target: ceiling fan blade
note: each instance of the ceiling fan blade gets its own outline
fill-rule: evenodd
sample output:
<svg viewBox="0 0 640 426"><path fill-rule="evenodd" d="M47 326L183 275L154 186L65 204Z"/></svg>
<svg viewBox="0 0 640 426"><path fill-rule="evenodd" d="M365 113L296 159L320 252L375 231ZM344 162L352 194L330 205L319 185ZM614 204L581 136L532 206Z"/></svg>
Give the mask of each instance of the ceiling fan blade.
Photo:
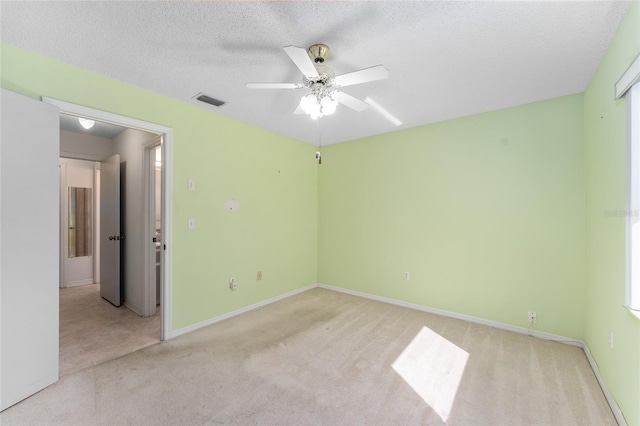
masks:
<svg viewBox="0 0 640 426"><path fill-rule="evenodd" d="M337 86L346 86L364 83L374 81L386 79L389 77L389 71L382 65L378 65L376 66L356 71L340 75L335 77L334 81Z"/></svg>
<svg viewBox="0 0 640 426"><path fill-rule="evenodd" d="M304 87L302 84L294 83L246 83L245 87L252 89L296 89Z"/></svg>
<svg viewBox="0 0 640 426"><path fill-rule="evenodd" d="M320 77L306 49L294 46L287 46L283 48L287 54L298 68L303 74L305 76L309 78L315 78Z"/></svg>
<svg viewBox="0 0 640 426"><path fill-rule="evenodd" d="M368 108L369 104L359 99L340 91L334 91L331 96L335 100L344 105L358 112L360 112Z"/></svg>

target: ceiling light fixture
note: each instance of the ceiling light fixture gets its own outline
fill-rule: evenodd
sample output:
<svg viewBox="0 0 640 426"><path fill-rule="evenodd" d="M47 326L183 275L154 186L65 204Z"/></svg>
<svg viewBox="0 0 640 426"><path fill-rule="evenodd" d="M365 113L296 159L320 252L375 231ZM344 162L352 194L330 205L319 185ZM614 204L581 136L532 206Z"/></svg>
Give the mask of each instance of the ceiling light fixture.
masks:
<svg viewBox="0 0 640 426"><path fill-rule="evenodd" d="M319 82L311 85L311 92L301 98L300 104L300 108L314 120L316 120L321 117L333 114L337 110L338 102L332 97L333 91L330 91L324 83Z"/></svg>
<svg viewBox="0 0 640 426"><path fill-rule="evenodd" d="M83 128L88 130L94 126L95 122L94 120L86 119L87 118L78 117L78 120L80 124Z"/></svg>
<svg viewBox="0 0 640 426"><path fill-rule="evenodd" d="M314 120L335 113L338 104L344 105L358 112L362 111L369 107L367 103L340 90L341 87L387 79L390 73L384 66L379 65L336 76L333 70L325 64L330 51L329 47L323 44L315 44L306 49L291 45L283 48L285 52L303 74L303 83L246 83L246 87L252 89L298 89L305 88L311 91L302 97L293 114L307 114Z"/></svg>

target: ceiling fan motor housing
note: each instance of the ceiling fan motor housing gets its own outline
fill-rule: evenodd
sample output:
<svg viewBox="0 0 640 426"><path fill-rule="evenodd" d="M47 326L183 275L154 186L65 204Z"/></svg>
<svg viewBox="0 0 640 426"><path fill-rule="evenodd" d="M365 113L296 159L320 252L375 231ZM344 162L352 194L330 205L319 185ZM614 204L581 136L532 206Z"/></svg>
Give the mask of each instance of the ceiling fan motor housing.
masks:
<svg viewBox="0 0 640 426"><path fill-rule="evenodd" d="M333 84L332 80L335 76L335 74L331 68L327 66L324 62L329 55L330 51L329 47L323 44L315 44L308 48L308 53L313 62L313 64L319 74L318 77L312 78L304 76L307 88L317 83L320 83L327 86L332 86Z"/></svg>
<svg viewBox="0 0 640 426"><path fill-rule="evenodd" d="M315 44L308 48L308 52L310 56L314 63L319 64L324 63L330 52L329 47L323 44Z"/></svg>

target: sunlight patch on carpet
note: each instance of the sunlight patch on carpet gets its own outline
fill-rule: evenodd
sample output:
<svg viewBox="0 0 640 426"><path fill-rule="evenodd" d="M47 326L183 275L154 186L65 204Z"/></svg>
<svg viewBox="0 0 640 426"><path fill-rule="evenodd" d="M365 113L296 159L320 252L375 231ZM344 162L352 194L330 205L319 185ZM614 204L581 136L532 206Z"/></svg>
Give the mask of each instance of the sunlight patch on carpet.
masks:
<svg viewBox="0 0 640 426"><path fill-rule="evenodd" d="M457 391L464 372L469 354L457 346L428 328L424 326L391 366L419 396L446 422L450 414Z"/></svg>

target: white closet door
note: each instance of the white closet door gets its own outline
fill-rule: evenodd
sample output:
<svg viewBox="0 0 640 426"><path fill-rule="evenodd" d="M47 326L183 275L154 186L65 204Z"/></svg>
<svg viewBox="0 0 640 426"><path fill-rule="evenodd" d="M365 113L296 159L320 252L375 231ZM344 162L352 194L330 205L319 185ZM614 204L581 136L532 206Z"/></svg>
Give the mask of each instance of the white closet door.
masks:
<svg viewBox="0 0 640 426"><path fill-rule="evenodd" d="M58 380L59 314L59 165L59 108L2 89L0 94L1 114L0 153L0 333L0 409L3 410Z"/></svg>

